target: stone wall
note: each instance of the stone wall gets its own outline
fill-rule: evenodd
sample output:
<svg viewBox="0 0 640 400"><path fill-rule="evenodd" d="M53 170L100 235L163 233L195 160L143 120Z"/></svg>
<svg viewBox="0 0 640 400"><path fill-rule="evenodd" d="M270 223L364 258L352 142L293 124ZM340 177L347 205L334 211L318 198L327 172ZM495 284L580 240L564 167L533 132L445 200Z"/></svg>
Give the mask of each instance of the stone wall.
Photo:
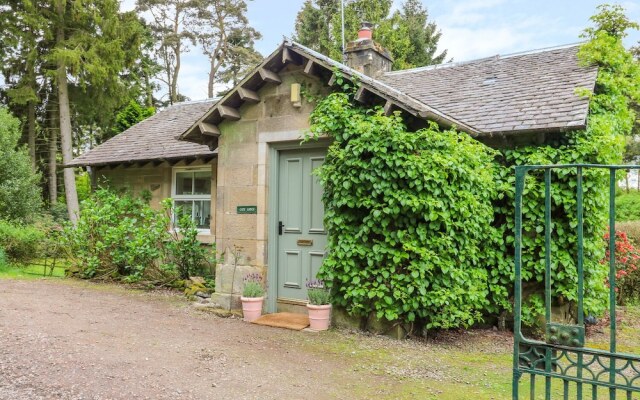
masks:
<svg viewBox="0 0 640 400"><path fill-rule="evenodd" d="M244 104L239 110L242 118L238 121L225 121L219 125L221 132L218 151L218 184L216 240L219 251L224 253L224 261L218 265L216 273L216 292L211 299L223 308L240 308L239 299L243 285L244 275L257 271L266 277L267 273L268 206L269 144L288 142L299 142L304 131L309 128L309 116L315 105L303 99L299 107L294 106L290 100L291 83L300 83L310 94L326 90L323 84L316 79L302 74L302 66L288 66L279 73L283 83L278 85L267 84L258 92L262 101L255 104ZM257 206L257 214L237 214L237 206Z"/></svg>

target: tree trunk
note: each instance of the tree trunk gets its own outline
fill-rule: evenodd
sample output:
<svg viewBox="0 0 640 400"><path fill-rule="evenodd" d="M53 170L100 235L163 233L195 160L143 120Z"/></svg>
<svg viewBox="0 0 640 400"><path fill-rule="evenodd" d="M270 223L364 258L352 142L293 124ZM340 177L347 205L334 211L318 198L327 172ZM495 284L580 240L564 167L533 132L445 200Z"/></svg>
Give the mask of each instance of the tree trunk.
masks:
<svg viewBox="0 0 640 400"><path fill-rule="evenodd" d="M63 164L69 163L73 160L72 145L72 130L70 118L70 111L66 65L63 60L59 59L57 63L57 82L59 109L59 120L61 145ZM79 214L79 205L77 195L75 177L75 173L73 168L64 168L64 175L65 193L68 212L70 220L75 227ZM63 23L66 3L66 0L58 0L57 5L57 12L59 20L56 38L58 45L61 45L65 39Z"/></svg>
<svg viewBox="0 0 640 400"><path fill-rule="evenodd" d="M27 104L27 124L28 142L29 154L33 171L36 171L36 123L35 102L30 100Z"/></svg>
<svg viewBox="0 0 640 400"><path fill-rule="evenodd" d="M145 74L145 81L146 101L146 106L149 107L153 107L153 91L148 74Z"/></svg>
<svg viewBox="0 0 640 400"><path fill-rule="evenodd" d="M630 186L629 179L630 170L626 170L625 179L625 189L627 194L628 194L630 190Z"/></svg>
<svg viewBox="0 0 640 400"><path fill-rule="evenodd" d="M58 131L57 116L55 110L55 105L51 104L49 111L49 139L48 148L49 152L48 167L48 178L49 198L50 206L57 204L57 163Z"/></svg>
<svg viewBox="0 0 640 400"><path fill-rule="evenodd" d="M175 58L175 66L173 70L173 75L170 88L171 92L170 94L171 100L172 105L177 102L178 97L177 92L177 82L181 65L181 45L179 35L178 36L181 13L176 10L175 17L173 23L173 33L179 38L174 48Z"/></svg>
<svg viewBox="0 0 640 400"><path fill-rule="evenodd" d="M211 98L210 99L214 97L214 84L215 78L214 71L215 65L214 67L215 61L212 59L210 62L210 68L208 84L208 98Z"/></svg>
<svg viewBox="0 0 640 400"><path fill-rule="evenodd" d="M180 50L180 46L177 46L175 56L176 54L176 61L175 66L173 70L173 75L171 83L171 91L170 95L171 99L171 105L175 104L178 100L177 87L177 82L181 64Z"/></svg>

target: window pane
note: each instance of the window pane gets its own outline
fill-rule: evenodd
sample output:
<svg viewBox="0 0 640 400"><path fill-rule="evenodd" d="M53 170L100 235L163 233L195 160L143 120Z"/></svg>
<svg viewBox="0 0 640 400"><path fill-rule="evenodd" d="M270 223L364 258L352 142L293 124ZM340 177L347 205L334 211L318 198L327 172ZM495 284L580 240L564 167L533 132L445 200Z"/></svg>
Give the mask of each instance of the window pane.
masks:
<svg viewBox="0 0 640 400"><path fill-rule="evenodd" d="M194 220L196 225L198 229L210 229L211 209L211 201L205 200L199 200L194 202Z"/></svg>
<svg viewBox="0 0 640 400"><path fill-rule="evenodd" d="M193 201L175 201L174 216L174 224L178 227L178 221L182 216L187 215L192 218Z"/></svg>
<svg viewBox="0 0 640 400"><path fill-rule="evenodd" d="M177 172L176 175L176 195L188 195L193 194L193 172Z"/></svg>
<svg viewBox="0 0 640 400"><path fill-rule="evenodd" d="M198 195L211 194L211 175L212 175L210 171L205 171L201 172L195 172L194 177L194 193L192 194Z"/></svg>
<svg viewBox="0 0 640 400"><path fill-rule="evenodd" d="M191 216L198 229L210 229L211 211L211 201L207 200L179 200L175 202L174 224L179 227L178 220L181 216L186 215Z"/></svg>

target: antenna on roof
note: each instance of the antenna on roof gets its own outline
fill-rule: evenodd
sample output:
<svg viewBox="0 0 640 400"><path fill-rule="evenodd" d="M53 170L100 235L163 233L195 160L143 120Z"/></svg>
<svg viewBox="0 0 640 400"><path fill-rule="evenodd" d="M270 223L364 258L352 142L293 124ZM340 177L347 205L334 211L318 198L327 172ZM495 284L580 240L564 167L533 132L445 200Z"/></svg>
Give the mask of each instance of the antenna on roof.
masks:
<svg viewBox="0 0 640 400"><path fill-rule="evenodd" d="M341 30L342 46L341 48L343 56L343 61L345 58L345 29L344 8L344 0L341 0Z"/></svg>

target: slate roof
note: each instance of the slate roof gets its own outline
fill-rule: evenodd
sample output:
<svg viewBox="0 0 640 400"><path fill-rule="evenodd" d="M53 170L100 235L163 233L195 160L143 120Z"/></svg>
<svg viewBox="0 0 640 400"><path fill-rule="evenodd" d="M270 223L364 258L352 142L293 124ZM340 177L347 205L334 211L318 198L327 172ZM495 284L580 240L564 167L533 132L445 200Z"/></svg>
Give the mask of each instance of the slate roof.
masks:
<svg viewBox="0 0 640 400"><path fill-rule="evenodd" d="M534 131L559 131L584 128L588 111L588 99L574 94L577 87L585 87L593 91L597 74L597 68L580 66L577 56L579 44L505 56L498 56L462 63L453 63L387 73L378 79L415 99L476 128L482 134Z"/></svg>
<svg viewBox="0 0 640 400"><path fill-rule="evenodd" d="M224 118L217 108L221 106L237 109L244 102L237 92L239 86L257 91L266 83L259 73L263 70L278 71L292 60L322 66L326 75L337 69L350 79L355 79L369 92L418 117L435 121L446 126L455 125L461 130L476 136L530 132L557 132L585 128L587 119L589 102L587 98L576 95L576 88L594 89L597 73L597 66L580 66L577 56L580 44L570 45L503 56L497 56L466 62L445 64L387 73L376 79L363 75L347 66L286 38L283 43L235 88L220 100L177 104L140 123L72 161L66 166L101 165L158 160L172 160L215 155L207 145L215 147L217 139L200 134L200 122L217 124Z"/></svg>
<svg viewBox="0 0 640 400"><path fill-rule="evenodd" d="M207 146L179 140L176 138L192 125L193 121L197 120L214 104L217 98L205 101L178 103L163 110L110 139L73 160L67 167L84 166L98 166L131 162L142 162L156 160L164 160L168 161L186 158L203 157L213 157L217 152L211 151Z"/></svg>

